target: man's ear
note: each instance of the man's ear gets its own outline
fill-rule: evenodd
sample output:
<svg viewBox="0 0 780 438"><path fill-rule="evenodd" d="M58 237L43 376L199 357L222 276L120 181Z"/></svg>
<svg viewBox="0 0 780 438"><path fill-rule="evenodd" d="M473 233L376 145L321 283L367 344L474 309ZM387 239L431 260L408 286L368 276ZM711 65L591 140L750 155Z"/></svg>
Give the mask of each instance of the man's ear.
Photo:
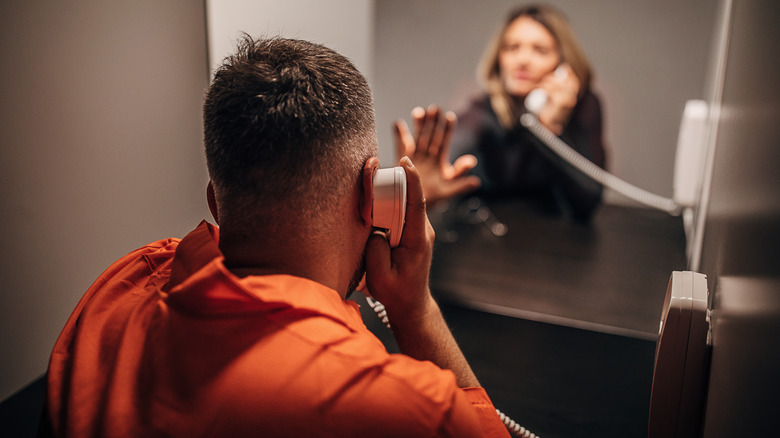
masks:
<svg viewBox="0 0 780 438"><path fill-rule="evenodd" d="M376 171L379 167L379 159L376 157L372 157L366 161L363 168L361 185L361 189L359 204L359 214L364 223L369 225L373 224L373 181Z"/></svg>
<svg viewBox="0 0 780 438"><path fill-rule="evenodd" d="M206 193L208 206L213 217L217 225L219 225L219 220L215 192L211 179L208 184Z"/></svg>

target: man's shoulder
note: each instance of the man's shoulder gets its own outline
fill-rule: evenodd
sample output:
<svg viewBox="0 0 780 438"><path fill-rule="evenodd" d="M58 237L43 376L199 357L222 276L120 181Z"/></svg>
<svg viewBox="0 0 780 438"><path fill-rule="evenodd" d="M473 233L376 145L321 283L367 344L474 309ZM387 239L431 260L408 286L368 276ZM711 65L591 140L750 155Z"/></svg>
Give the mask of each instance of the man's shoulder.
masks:
<svg viewBox="0 0 780 438"><path fill-rule="evenodd" d="M149 243L130 252L124 256L118 259L107 268L98 279L104 281L123 275L127 275L128 269L144 271L150 273L160 269L164 265L170 263L180 242L180 238L166 238Z"/></svg>

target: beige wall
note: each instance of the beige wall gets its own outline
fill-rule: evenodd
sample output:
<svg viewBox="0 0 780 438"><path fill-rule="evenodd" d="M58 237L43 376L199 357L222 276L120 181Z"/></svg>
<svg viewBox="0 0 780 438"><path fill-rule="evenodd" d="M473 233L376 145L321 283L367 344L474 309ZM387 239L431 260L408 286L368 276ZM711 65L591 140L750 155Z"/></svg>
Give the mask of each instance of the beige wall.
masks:
<svg viewBox="0 0 780 438"><path fill-rule="evenodd" d="M209 213L203 200L207 178L203 164L200 106L207 81L205 18L203 2L141 0L114 2L83 0L76 2L51 2L36 0L16 0L0 2L0 146L2 153L0 160L0 247L3 253L0 269L0 400L44 372L53 343L78 299L110 262L143 244L163 237L183 235Z"/></svg>
<svg viewBox="0 0 780 438"><path fill-rule="evenodd" d="M239 32L245 32L255 37L263 35L305 39L325 45L348 57L371 82L373 54L373 42L374 0L234 0L206 1L208 18L209 52L212 68L216 67L223 58L231 52Z"/></svg>
<svg viewBox="0 0 780 438"><path fill-rule="evenodd" d="M729 43L725 57L721 104L718 112L711 183L707 201L701 271L707 275L712 305L712 352L703 437L773 436L780 425L777 396L780 391L780 350L777 346L780 333L780 265L777 254L780 243L780 173L776 170L780 159L780 81L780 62L777 57L767 55L775 52L780 36L780 3L773 0L736 0L723 2L730 6L731 16Z"/></svg>

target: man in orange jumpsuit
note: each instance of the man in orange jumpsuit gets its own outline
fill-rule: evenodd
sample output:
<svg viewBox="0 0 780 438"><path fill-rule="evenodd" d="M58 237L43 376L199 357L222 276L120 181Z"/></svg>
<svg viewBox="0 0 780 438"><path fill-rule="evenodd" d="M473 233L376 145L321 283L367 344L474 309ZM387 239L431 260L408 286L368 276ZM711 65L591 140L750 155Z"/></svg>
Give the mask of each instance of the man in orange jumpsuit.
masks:
<svg viewBox="0 0 780 438"><path fill-rule="evenodd" d="M55 436L221 436L326 436L330 437L507 436L507 432L448 330L427 286L433 239L418 171L407 157L400 161L409 182L406 223L399 247L391 249L384 235L372 229L373 175L378 167L376 131L370 90L363 76L345 58L324 47L307 42L277 38L257 40L246 37L217 72L203 104L206 151L210 180L206 195L217 226L204 222L182 239L167 239L144 246L117 261L97 280L80 301L54 347L49 367L45 429ZM390 354L363 324L356 304L346 299L365 275L367 290L384 303L402 354Z"/></svg>

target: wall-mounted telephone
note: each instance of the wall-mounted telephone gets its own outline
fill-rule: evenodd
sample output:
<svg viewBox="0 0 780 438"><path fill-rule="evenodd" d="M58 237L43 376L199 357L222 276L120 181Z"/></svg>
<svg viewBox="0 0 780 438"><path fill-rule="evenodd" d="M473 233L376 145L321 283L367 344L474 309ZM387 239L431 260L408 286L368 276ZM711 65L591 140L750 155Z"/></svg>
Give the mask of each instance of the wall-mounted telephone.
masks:
<svg viewBox="0 0 780 438"><path fill-rule="evenodd" d="M407 192L407 183L405 171L402 167L377 169L374 176L373 217L373 227L385 230L391 249L399 245L405 221Z"/></svg>
<svg viewBox="0 0 780 438"><path fill-rule="evenodd" d="M648 433L649 438L700 437L708 365L710 328L707 306L708 300L707 280L704 274L688 271L676 271L671 275L664 302L657 344L649 414Z"/></svg>

